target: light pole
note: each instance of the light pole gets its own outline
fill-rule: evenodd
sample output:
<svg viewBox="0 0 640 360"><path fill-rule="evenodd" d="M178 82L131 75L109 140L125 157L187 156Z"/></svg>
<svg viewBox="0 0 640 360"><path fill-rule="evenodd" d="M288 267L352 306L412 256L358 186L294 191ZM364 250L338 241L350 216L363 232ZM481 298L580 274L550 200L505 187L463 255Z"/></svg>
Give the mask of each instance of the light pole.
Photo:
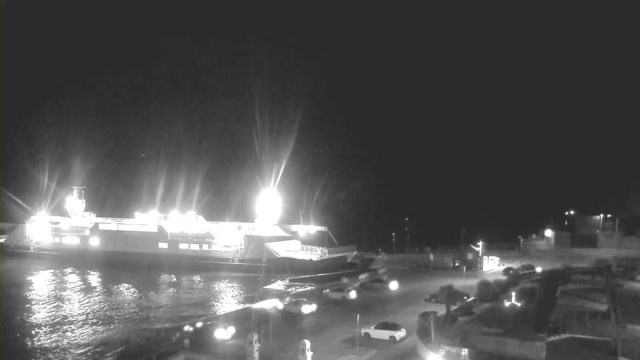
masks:
<svg viewBox="0 0 640 360"><path fill-rule="evenodd" d="M599 225L599 230L601 233L602 229L603 223L604 214L600 214Z"/></svg>
<svg viewBox="0 0 640 360"><path fill-rule="evenodd" d="M396 236L395 232L392 232L392 253L394 253L395 255L396 249Z"/></svg>
<svg viewBox="0 0 640 360"><path fill-rule="evenodd" d="M567 210L569 211L565 211L565 226L568 226L568 217L572 217L575 213L575 211L573 210Z"/></svg>
<svg viewBox="0 0 640 360"><path fill-rule="evenodd" d="M472 245L470 245L471 247L477 251L478 251L479 255L478 260L478 273L479 275L482 274L483 268L483 242L481 241L479 241L477 247Z"/></svg>
<svg viewBox="0 0 640 360"><path fill-rule="evenodd" d="M360 356L359 355L359 346L360 328L360 315L358 312L357 316L356 327L356 357Z"/></svg>
<svg viewBox="0 0 640 360"><path fill-rule="evenodd" d="M405 252L408 253L410 252L409 248L410 242L409 222L409 221L408 217L406 218L405 219L405 225L406 239Z"/></svg>

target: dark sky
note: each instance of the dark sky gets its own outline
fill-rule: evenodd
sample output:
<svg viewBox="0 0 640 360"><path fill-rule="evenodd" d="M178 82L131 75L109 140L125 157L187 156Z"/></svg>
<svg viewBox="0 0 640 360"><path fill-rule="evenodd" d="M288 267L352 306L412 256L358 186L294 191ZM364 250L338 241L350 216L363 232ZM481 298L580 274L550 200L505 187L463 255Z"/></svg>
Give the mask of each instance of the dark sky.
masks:
<svg viewBox="0 0 640 360"><path fill-rule="evenodd" d="M61 200L73 185L87 185L88 210L103 216L131 217L134 211L196 210L210 220L252 221L255 196L283 168L278 187L285 199L285 222L309 221L329 225L340 242L374 246L388 242L390 231L401 229L404 216L411 218L412 240L424 245L456 243L460 226L491 241L511 241L523 231L531 232L571 207L583 212L613 211L638 180L638 87L635 31L622 8L603 12L601 8L503 9L336 8L327 2L305 7L254 7L250 1L241 8L162 6L152 2L135 5L100 7L57 1L55 6L7 1L2 4L1 154L2 221L21 221L30 213L14 199L37 211L47 205L51 213L62 213Z"/></svg>

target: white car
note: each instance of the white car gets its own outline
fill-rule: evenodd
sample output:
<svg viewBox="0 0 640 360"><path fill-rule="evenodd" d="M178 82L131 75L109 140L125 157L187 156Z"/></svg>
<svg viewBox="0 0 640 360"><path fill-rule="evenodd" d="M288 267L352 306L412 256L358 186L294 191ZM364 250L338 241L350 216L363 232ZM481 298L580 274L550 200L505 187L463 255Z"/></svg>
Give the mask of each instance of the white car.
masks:
<svg viewBox="0 0 640 360"><path fill-rule="evenodd" d="M292 313L301 314L305 315L317 311L317 305L309 300L302 298L297 298L285 303L283 307L283 311Z"/></svg>
<svg viewBox="0 0 640 360"><path fill-rule="evenodd" d="M350 288L337 287L329 289L323 291L323 296L331 299L338 300L348 300L357 298L357 294L356 290Z"/></svg>
<svg viewBox="0 0 640 360"><path fill-rule="evenodd" d="M396 342L406 337L407 333L406 329L402 328L399 324L391 322L383 322L369 328L363 328L361 331L362 336L367 339L373 338L375 339L388 340L392 342Z"/></svg>

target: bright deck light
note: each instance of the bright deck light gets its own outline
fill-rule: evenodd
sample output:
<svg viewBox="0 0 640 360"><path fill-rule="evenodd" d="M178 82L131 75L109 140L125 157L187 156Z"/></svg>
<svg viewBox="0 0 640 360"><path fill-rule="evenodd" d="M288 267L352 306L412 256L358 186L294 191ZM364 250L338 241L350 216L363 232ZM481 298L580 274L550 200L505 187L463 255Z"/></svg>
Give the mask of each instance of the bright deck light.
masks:
<svg viewBox="0 0 640 360"><path fill-rule="evenodd" d="M275 189L270 188L262 191L257 200L256 207L257 218L255 222L261 223L276 224L280 218L282 210L282 199Z"/></svg>

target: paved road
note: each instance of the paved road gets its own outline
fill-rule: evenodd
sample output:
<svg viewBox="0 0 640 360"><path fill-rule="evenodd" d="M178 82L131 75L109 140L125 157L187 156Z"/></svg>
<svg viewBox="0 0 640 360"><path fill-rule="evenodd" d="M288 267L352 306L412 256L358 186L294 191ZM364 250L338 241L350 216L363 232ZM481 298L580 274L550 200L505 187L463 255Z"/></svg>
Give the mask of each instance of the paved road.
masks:
<svg viewBox="0 0 640 360"><path fill-rule="evenodd" d="M443 305L425 303L423 299L429 294L437 291L439 287L450 283L459 288L463 288L463 280L460 274L441 272L413 271L404 271L393 275L400 281L400 288L393 292L381 292L360 290L357 300L336 303L324 300L318 300L319 306L317 312L311 316L294 318L286 317L274 310L269 317L263 312L261 317L263 326L257 328L261 345L261 359L297 359L296 354L300 340L305 339L310 341L314 360L363 359L419 359L415 349L417 317L420 312L429 310L444 311ZM237 339L224 346L212 344L200 345L198 351L217 354L217 358L233 358L232 353L244 359L244 342L252 321L253 311L247 309L221 317L224 322L235 325L238 330ZM356 348L356 335L362 327L374 325L383 321L393 321L399 323L409 331L407 338L395 344L380 340L357 338L359 348ZM477 279L474 274L467 277L464 288L467 292L472 293ZM208 340L212 338L210 329L202 332ZM124 356L120 358L138 358L139 356ZM490 278L499 277L499 274L490 274ZM359 328L357 322L357 314L359 314ZM164 331L170 333L175 330Z"/></svg>
<svg viewBox="0 0 640 360"><path fill-rule="evenodd" d="M363 359L418 359L415 349L417 317L420 312L429 310L444 311L443 305L425 303L423 299L429 294L438 290L440 286L452 283L458 288L462 287L463 282L461 277L443 273L412 272L399 275L400 289L395 292L360 291L357 300L339 304L322 302L315 317L307 318L300 322L280 321L273 323L275 341L286 339L276 350L281 359L284 353L293 356L297 342L304 337L310 341L314 360ZM406 339L396 344L391 344L387 341L358 339L359 347L356 351L357 314L360 314L360 327L371 326L383 321L392 321L397 322L407 329L409 334ZM473 278L466 281L466 290L471 293L477 279ZM293 342L293 346L286 346Z"/></svg>

